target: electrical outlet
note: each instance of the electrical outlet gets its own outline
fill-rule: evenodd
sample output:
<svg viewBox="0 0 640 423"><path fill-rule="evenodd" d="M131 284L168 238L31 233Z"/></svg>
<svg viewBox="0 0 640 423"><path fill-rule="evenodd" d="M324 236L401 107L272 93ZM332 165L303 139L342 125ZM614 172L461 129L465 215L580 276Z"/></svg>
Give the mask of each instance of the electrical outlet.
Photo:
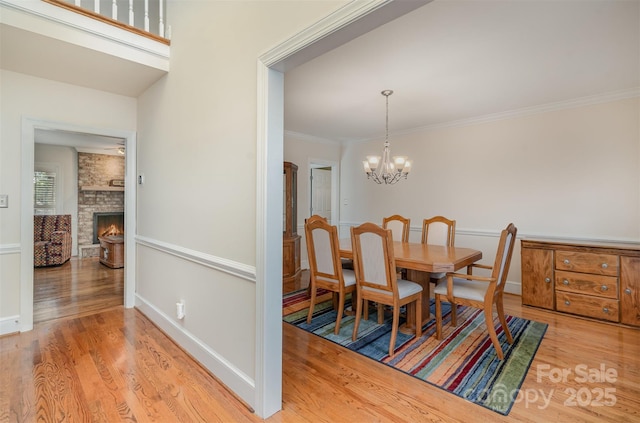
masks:
<svg viewBox="0 0 640 423"><path fill-rule="evenodd" d="M182 301L176 303L176 317L180 320L182 320L185 316L185 311L184 302Z"/></svg>
<svg viewBox="0 0 640 423"><path fill-rule="evenodd" d="M8 195L4 194L0 195L0 208L8 208Z"/></svg>

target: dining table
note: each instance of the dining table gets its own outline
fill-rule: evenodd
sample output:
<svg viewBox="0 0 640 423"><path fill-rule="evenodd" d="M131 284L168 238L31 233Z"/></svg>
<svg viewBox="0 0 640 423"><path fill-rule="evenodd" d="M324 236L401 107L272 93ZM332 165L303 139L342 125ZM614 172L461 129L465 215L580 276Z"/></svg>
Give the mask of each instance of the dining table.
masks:
<svg viewBox="0 0 640 423"><path fill-rule="evenodd" d="M423 288L422 301L422 308L423 326L431 319L430 306L430 273L454 272L466 267L482 259L482 252L476 249L420 243L393 241L393 251L396 267L407 269L406 279L420 284ZM409 333L415 333L415 308L408 305L406 323L401 326L400 330ZM350 238L340 238L340 257L353 260L353 254Z"/></svg>

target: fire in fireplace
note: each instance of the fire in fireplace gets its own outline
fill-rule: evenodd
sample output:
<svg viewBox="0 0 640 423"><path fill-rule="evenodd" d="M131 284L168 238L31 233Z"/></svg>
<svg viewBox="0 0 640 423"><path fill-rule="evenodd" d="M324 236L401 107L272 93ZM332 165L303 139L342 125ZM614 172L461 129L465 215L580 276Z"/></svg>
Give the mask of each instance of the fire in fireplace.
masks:
<svg viewBox="0 0 640 423"><path fill-rule="evenodd" d="M124 235L124 212L96 212L93 216L93 244L99 244L99 237Z"/></svg>

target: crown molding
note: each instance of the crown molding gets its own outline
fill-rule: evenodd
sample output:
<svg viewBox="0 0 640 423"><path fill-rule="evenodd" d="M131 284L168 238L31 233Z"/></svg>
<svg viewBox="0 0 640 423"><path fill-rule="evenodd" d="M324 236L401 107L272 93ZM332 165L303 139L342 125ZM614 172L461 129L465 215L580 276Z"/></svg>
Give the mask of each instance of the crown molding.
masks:
<svg viewBox="0 0 640 423"><path fill-rule="evenodd" d="M615 101L636 97L640 97L640 86L632 89L622 90L604 93L567 100L517 109L481 116L465 119L413 128L403 131L397 132L393 135L401 135L419 132L423 132L452 127L461 127L526 116L545 113L555 111L575 108Z"/></svg>
<svg viewBox="0 0 640 423"><path fill-rule="evenodd" d="M302 133L292 131L288 131L284 130L284 135L301 141L318 143L325 144L338 145L342 145L342 142L325 138L319 137L314 136Z"/></svg>
<svg viewBox="0 0 640 423"><path fill-rule="evenodd" d="M406 135L448 128L462 127L527 116L562 110L575 108L604 103L633 98L640 97L640 87L635 88L615 91L577 98L558 102L550 103L517 109L491 114L464 119L412 128L388 134L392 136ZM343 145L355 143L363 143L380 140L379 136L372 138L355 139L347 141L340 141Z"/></svg>

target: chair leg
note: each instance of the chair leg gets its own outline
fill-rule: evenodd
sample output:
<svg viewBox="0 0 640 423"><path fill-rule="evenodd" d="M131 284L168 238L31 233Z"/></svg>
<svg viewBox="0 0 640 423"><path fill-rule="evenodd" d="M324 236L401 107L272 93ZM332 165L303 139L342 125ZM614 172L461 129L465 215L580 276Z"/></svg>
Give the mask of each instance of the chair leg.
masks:
<svg viewBox="0 0 640 423"><path fill-rule="evenodd" d="M309 309L307 319L307 324L310 324L311 322L314 310L316 297L316 291L317 291L314 283L309 284L309 290L310 300Z"/></svg>
<svg viewBox="0 0 640 423"><path fill-rule="evenodd" d="M335 327L334 334L337 335L339 334L341 321L344 311L345 299L345 294L339 294L337 316Z"/></svg>
<svg viewBox="0 0 640 423"><path fill-rule="evenodd" d="M364 300L364 320L368 320L369 316L369 304L368 300Z"/></svg>
<svg viewBox="0 0 640 423"><path fill-rule="evenodd" d="M422 303L423 299L421 294L416 301L416 312L415 310L416 321L415 325L416 329L416 339L421 337L422 335Z"/></svg>
<svg viewBox="0 0 640 423"><path fill-rule="evenodd" d="M358 331L360 320L361 315L363 311L363 303L367 302L358 297L357 301L357 305L355 313L355 320L354 324L352 337L352 341L355 341L357 338Z"/></svg>
<svg viewBox="0 0 640 423"><path fill-rule="evenodd" d="M502 296L499 296L496 301L496 306L499 319L505 333L507 340L509 344L513 344L513 338L507 325L505 317L503 304L503 300Z"/></svg>
<svg viewBox="0 0 640 423"><path fill-rule="evenodd" d="M435 294L435 303L436 325L436 339L438 340L442 339L442 314L441 295L439 294Z"/></svg>
<svg viewBox="0 0 640 423"><path fill-rule="evenodd" d="M500 360L503 360L504 357L503 352L496 333L495 328L493 324L493 317L492 308L485 308L484 311L487 328L489 334L493 345L496 350L497 355Z"/></svg>
<svg viewBox="0 0 640 423"><path fill-rule="evenodd" d="M389 356L392 357L394 356L396 339L397 338L397 334L399 323L399 307L394 307L393 310L392 329L390 342L389 349Z"/></svg>
<svg viewBox="0 0 640 423"><path fill-rule="evenodd" d="M451 302L450 301L451 307L451 325L452 327L456 327L457 325L457 306L455 303Z"/></svg>
<svg viewBox="0 0 640 423"><path fill-rule="evenodd" d="M380 325L384 323L384 306L382 303L378 303L377 306L377 312L378 318L377 323Z"/></svg>

